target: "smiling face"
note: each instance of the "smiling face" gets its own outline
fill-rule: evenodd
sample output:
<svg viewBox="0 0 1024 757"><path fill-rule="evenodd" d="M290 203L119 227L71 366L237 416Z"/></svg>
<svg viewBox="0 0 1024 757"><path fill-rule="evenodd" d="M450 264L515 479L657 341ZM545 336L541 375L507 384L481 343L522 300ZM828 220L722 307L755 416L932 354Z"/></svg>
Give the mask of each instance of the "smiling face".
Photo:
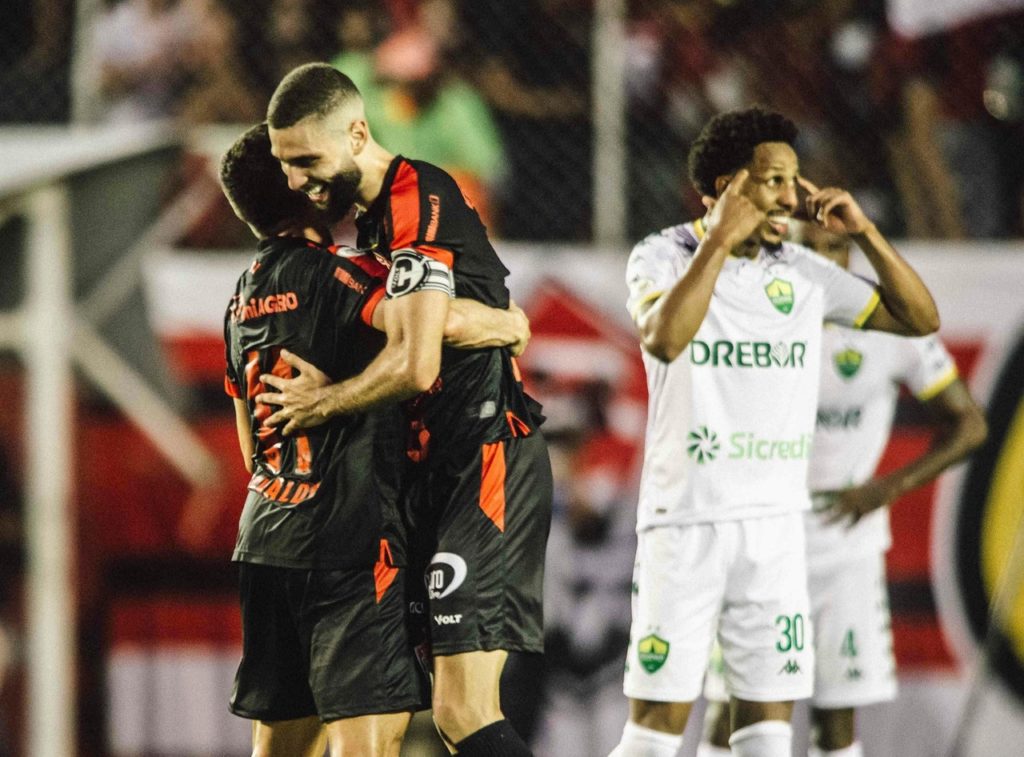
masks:
<svg viewBox="0 0 1024 757"><path fill-rule="evenodd" d="M749 165L750 177L744 193L761 210L767 214L767 218L757 231L761 241L770 245L779 244L786 235L790 219L798 206L796 179L799 173L799 165L797 155L791 146L782 142L765 142L755 147L752 161Z"/></svg>
<svg viewBox="0 0 1024 757"><path fill-rule="evenodd" d="M289 127L269 130L273 154L280 162L290 189L304 193L317 208L325 213L332 222L341 219L359 198L358 192L362 178L362 173L355 158L365 144L367 135L365 121L352 118L345 108L340 108L322 117L310 116Z"/></svg>

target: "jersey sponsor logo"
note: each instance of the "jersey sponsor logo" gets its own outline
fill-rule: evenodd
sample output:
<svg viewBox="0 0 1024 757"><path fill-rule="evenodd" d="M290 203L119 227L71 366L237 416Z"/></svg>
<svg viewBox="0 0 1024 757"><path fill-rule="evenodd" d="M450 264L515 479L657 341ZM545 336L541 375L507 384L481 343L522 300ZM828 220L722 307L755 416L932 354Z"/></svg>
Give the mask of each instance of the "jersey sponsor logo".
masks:
<svg viewBox="0 0 1024 757"><path fill-rule="evenodd" d="M702 464L715 458L720 449L720 445L717 439L717 434L710 430L705 426L701 426L688 434L687 452L698 464Z"/></svg>
<svg viewBox="0 0 1024 757"><path fill-rule="evenodd" d="M794 439L774 439L760 438L756 434L748 432L736 432L729 437L728 459L763 460L809 460L813 438L811 434L802 434Z"/></svg>
<svg viewBox="0 0 1024 757"><path fill-rule="evenodd" d="M358 281L350 274L342 268L335 268L333 275L338 281L360 294L366 293L366 286Z"/></svg>
<svg viewBox="0 0 1024 757"><path fill-rule="evenodd" d="M772 305L780 312L787 315L791 312L794 302L794 294L793 287L791 283L782 279L775 278L765 286L765 291Z"/></svg>
<svg viewBox="0 0 1024 757"><path fill-rule="evenodd" d="M833 363L839 375L843 378L848 380L853 378L859 370L863 361L863 354L856 350L852 349L847 349L833 354Z"/></svg>
<svg viewBox="0 0 1024 757"><path fill-rule="evenodd" d="M816 424L818 428L833 429L855 429L859 427L862 417L862 408L858 407L844 409L822 407L817 410Z"/></svg>
<svg viewBox="0 0 1024 757"><path fill-rule="evenodd" d="M435 194L429 194L428 199L430 207L430 215L428 225L424 236L425 241L433 241L436 237L439 225L440 207L441 202L439 196Z"/></svg>
<svg viewBox="0 0 1024 757"><path fill-rule="evenodd" d="M793 439L777 439L763 438L752 432L738 431L728 437L727 459L738 460L809 460L811 450L812 434L803 434ZM700 465L714 460L719 456L721 447L716 433L705 426L701 426L687 434L687 454Z"/></svg>
<svg viewBox="0 0 1024 757"><path fill-rule="evenodd" d="M442 625L461 624L462 614L435 614L433 617L436 624Z"/></svg>
<svg viewBox="0 0 1024 757"><path fill-rule="evenodd" d="M248 302L239 302L232 308L231 317L233 322L240 323L251 319L284 312L296 310L299 306L299 302L295 292L284 292L286 293L273 294L258 298L250 298Z"/></svg>
<svg viewBox="0 0 1024 757"><path fill-rule="evenodd" d="M434 555L425 575L425 580L429 598L433 600L445 598L455 592L463 583L468 573L468 567L464 559L455 553L445 552L439 552Z"/></svg>
<svg viewBox="0 0 1024 757"><path fill-rule="evenodd" d="M670 643L653 633L639 640L637 647L639 660L641 665L647 673L653 674L665 664L669 653Z"/></svg>
<svg viewBox="0 0 1024 757"><path fill-rule="evenodd" d="M780 341L774 344L768 342L719 340L710 343L696 339L691 341L689 350L691 363L698 366L708 365L746 368L750 367L765 368L777 367L788 368L803 368L806 349L806 341L794 341L788 344Z"/></svg>

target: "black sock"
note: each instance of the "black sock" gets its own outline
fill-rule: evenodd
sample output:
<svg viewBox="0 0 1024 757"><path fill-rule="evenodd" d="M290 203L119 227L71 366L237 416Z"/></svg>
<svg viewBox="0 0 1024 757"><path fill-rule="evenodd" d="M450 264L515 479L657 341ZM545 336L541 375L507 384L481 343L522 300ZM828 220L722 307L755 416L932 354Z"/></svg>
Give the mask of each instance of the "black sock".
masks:
<svg viewBox="0 0 1024 757"><path fill-rule="evenodd" d="M455 745L456 753L459 757L532 757L532 753L529 748L512 727L508 720L503 719L487 726L473 733Z"/></svg>

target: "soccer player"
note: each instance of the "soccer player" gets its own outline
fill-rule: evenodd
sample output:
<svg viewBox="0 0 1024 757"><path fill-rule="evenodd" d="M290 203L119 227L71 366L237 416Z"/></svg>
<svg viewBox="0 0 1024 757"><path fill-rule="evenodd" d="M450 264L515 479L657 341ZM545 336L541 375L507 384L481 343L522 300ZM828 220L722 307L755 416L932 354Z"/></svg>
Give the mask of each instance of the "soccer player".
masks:
<svg viewBox="0 0 1024 757"><path fill-rule="evenodd" d="M649 415L639 500L633 619L624 688L632 709L615 757L675 755L694 700L698 697L713 639L720 639L731 700L732 753L746 757L781 757L790 753L792 700L810 696L813 675L802 511L811 506L805 479L814 423L823 321L920 336L938 329L938 314L928 290L845 190L819 189L799 175L795 124L778 114L753 107L712 118L690 148L689 173L709 210L704 218L651 235L635 247L627 265L628 305L639 332L648 376ZM880 278L877 288L803 248L783 241L790 219L799 207L798 189L806 190L806 211L818 225L853 236Z"/></svg>
<svg viewBox="0 0 1024 757"><path fill-rule="evenodd" d="M811 714L813 744L811 757L860 757L863 753L854 731L855 707L892 700L897 690L883 556L891 544L887 506L909 491L928 482L982 444L986 436L985 416L958 377L954 361L935 335L911 339L829 325L824 333L817 421L808 477L815 511L805 513L812 624L814 628L815 678ZM938 434L926 453L882 477L873 475L890 436L900 384L908 388L926 408ZM803 227L802 243L848 269L849 241L812 224L797 224ZM727 722L712 726L712 742L726 753ZM723 707L717 717L728 718Z"/></svg>
<svg viewBox="0 0 1024 757"><path fill-rule="evenodd" d="M292 369L280 358L286 348L315 360L340 379L360 371L384 341L370 326L383 329L387 307L382 294L387 268L370 253L326 248L330 235L307 200L291 191L272 153L265 123L248 130L226 154L221 167L222 186L237 215L250 226L260 241L255 260L240 278L225 318L228 393L234 397L239 439L247 469L252 473L233 560L239 561L243 623L243 655L230 705L235 714L254 719L254 755L323 755L326 738L332 754L396 755L411 712L427 701L425 678L419 673L406 629L402 528L390 493L401 483L392 464L374 464L388 437L377 432L397 408L344 416L304 433L284 437L265 422L272 410L255 398L265 388L258 378L264 370L287 376ZM495 311L474 302L460 300L450 308L446 337L455 344L520 343L526 335L520 314Z"/></svg>
<svg viewBox="0 0 1024 757"><path fill-rule="evenodd" d="M449 749L462 755L527 755L530 751L503 716L499 696L500 674L509 651L542 651L542 590L544 553L550 518L552 483L546 446L539 430L539 406L525 395L509 350L492 348L461 352L441 348L441 333L453 293L499 308L507 306L506 271L490 243L484 226L451 177L433 165L391 154L373 140L358 90L344 74L325 64L305 64L289 73L274 92L268 110L271 142L293 189L300 191L336 219L357 204L358 245L389 259L387 343L376 359L360 375L328 386L311 363L292 360L301 373L296 379L264 378L275 389L260 396L261 401L282 406L267 422L283 424L285 433L385 401L409 398L410 442L405 458L415 463L425 496L410 503L418 534L425 538L434 680L432 704L435 722Z"/></svg>

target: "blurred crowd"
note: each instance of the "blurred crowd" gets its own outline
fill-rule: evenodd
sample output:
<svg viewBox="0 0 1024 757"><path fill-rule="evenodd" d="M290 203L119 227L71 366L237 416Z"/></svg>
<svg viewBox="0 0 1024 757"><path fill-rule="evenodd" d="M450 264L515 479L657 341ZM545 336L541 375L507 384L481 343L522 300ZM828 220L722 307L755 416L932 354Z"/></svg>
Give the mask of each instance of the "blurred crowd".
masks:
<svg viewBox="0 0 1024 757"><path fill-rule="evenodd" d="M74 12L74 0L2 0L7 30L26 29L29 34L0 33L0 81L11 95L0 109L0 121L86 120L116 121L178 116L190 124L250 123L260 118L276 81L293 66L312 60L331 60L362 87L377 140L392 150L435 162L454 172L498 235L514 239L587 240L591 233L593 98L591 67L594 0L187 0L107 0L92 18ZM1024 141L1024 12L1019 11L986 16L922 38L902 38L888 26L885 0L630 0L626 25L628 236L631 240L702 210L685 176L685 152L698 127L714 112L756 101L783 111L801 125L804 172L818 183L848 186L887 233L918 238L1002 238L1024 233L1021 161L1014 159ZM87 103L73 103L69 90L93 95Z"/></svg>

